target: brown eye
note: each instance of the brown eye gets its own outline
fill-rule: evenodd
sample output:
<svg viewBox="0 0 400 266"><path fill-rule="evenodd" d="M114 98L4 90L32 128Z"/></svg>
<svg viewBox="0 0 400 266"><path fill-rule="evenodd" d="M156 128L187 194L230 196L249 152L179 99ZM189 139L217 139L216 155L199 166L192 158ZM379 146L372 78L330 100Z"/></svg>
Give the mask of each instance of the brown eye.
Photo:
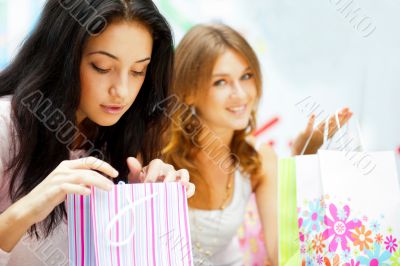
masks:
<svg viewBox="0 0 400 266"><path fill-rule="evenodd" d="M243 75L241 79L243 80L247 80L251 79L254 75L251 73L247 73Z"/></svg>
<svg viewBox="0 0 400 266"><path fill-rule="evenodd" d="M213 83L213 86L222 86L226 84L226 81L222 79L220 80L218 80Z"/></svg>

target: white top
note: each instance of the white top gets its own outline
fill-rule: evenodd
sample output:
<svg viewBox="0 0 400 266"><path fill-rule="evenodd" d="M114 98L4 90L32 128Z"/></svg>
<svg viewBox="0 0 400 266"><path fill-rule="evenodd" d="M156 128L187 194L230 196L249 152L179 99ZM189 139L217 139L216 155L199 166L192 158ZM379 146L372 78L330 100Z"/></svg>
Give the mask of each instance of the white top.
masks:
<svg viewBox="0 0 400 266"><path fill-rule="evenodd" d="M37 241L36 238L31 238L26 234L18 243L11 252L6 252L0 249L0 266L43 266L47 265L58 266L68 266L68 241L67 226L66 222L62 222L48 238ZM4 173L4 169L8 164L10 159L11 135L11 131L12 125L10 117L11 105L11 96L0 97L0 214L12 204L8 192L8 187L11 176ZM75 159L82 156L82 151L70 152L70 159ZM29 137L29 131L26 136Z"/></svg>
<svg viewBox="0 0 400 266"><path fill-rule="evenodd" d="M202 210L189 208L189 217L191 233L194 261L204 266L212 265L215 266L234 266L243 265L243 254L240 249L237 234L239 228L243 222L247 204L252 192L250 178L241 175L238 169L234 175L234 192L230 204L223 210Z"/></svg>

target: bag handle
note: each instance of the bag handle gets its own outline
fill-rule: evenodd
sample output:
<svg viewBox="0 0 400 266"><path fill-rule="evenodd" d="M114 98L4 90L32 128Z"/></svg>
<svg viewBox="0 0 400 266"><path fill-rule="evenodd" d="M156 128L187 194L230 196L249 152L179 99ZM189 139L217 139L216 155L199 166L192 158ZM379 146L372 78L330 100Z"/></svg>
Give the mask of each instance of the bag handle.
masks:
<svg viewBox="0 0 400 266"><path fill-rule="evenodd" d="M154 193L133 202L131 200L127 195L126 199L128 203L128 205L126 206L117 213L111 220L107 225L106 228L105 235L109 236L111 235L110 233L114 225L124 216L129 212L132 211L133 215L134 218L135 214L135 208L139 205L143 204L144 202L149 200L159 195L156 193ZM108 239L110 246L116 247L120 247L130 243L135 233L135 226L132 226L132 230L126 239L117 242L110 239ZM120 181L117 185L125 185L124 181Z"/></svg>
<svg viewBox="0 0 400 266"><path fill-rule="evenodd" d="M324 133L323 144L328 143L327 145L327 149L328 149L331 143L331 137L329 140L329 131L330 117L327 117L326 121L325 122L324 129ZM339 132L343 132L342 135L342 136L344 135L344 131L342 130L341 129L340 123L338 115L338 111L336 111L335 114L335 119L336 125L338 129L337 134L339 134ZM341 140L342 141L342 138L340 138ZM344 143L340 143L342 144Z"/></svg>
<svg viewBox="0 0 400 266"><path fill-rule="evenodd" d="M340 148L341 146L343 151L349 145L345 143L346 141L346 137L348 130L348 126L346 128L340 126L339 113L339 111L335 111L335 120L338 130L336 134L341 134L341 136L339 136L338 140L340 140ZM326 144L327 142L327 148L328 150L331 143L332 139L333 138L329 138L329 123L330 118L329 115L326 119L324 124L323 141L322 145ZM364 142L362 138L361 130L360 125L358 120L356 118L356 128L361 150L364 150ZM309 144L311 140L314 133L313 129L305 144L300 154L300 155L304 155L305 151Z"/></svg>

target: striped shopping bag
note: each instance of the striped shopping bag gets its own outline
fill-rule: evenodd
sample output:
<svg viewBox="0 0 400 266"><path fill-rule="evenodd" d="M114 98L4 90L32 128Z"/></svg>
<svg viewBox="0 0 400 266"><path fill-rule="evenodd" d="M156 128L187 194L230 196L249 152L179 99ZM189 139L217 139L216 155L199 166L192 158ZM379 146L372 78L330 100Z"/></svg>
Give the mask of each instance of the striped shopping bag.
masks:
<svg viewBox="0 0 400 266"><path fill-rule="evenodd" d="M70 265L91 266L110 265L167 265L192 266L193 262L191 250L190 230L188 220L188 209L185 188L179 183L147 183L145 184L121 184L115 185L112 191L108 192L93 188L90 196L68 195L67 200L69 247L69 255Z"/></svg>

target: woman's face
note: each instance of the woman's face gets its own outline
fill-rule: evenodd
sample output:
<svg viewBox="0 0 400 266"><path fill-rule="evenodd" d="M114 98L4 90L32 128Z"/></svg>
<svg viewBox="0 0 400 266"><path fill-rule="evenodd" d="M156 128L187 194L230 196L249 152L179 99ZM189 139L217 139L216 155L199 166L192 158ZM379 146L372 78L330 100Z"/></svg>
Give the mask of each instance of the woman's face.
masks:
<svg viewBox="0 0 400 266"><path fill-rule="evenodd" d="M153 40L150 32L145 26L137 22L125 22L121 21L110 24L102 34L94 37L90 37L83 51L80 67L81 95L80 103L77 113L77 117L78 123L87 118L99 125L104 126L110 126L116 123L121 117L130 107L133 103L144 81L147 68L150 62L153 44Z"/></svg>
<svg viewBox="0 0 400 266"><path fill-rule="evenodd" d="M195 103L197 112L201 118L211 129L218 130L243 130L248 126L252 111L254 107L257 96L256 84L253 73L246 59L234 50L229 49L220 55L213 69L210 87L207 94L200 97L198 102Z"/></svg>

